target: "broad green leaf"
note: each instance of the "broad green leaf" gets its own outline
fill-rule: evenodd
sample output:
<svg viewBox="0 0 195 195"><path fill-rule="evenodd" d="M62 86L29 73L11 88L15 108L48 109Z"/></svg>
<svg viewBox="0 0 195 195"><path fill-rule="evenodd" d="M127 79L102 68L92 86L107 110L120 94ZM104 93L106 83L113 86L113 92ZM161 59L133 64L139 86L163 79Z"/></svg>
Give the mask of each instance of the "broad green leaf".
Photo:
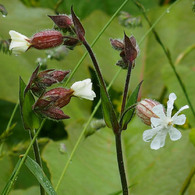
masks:
<svg viewBox="0 0 195 195"><path fill-rule="evenodd" d="M188 131L182 131L182 138L179 140L174 142L167 136L165 147L158 150L157 151L150 149L150 143L142 141L142 137L143 131L148 128L135 117L129 126L127 131L123 131L122 135L123 143L125 167L127 172L129 186L133 185L130 189L130 194L141 195L139 194L149 195L154 194L165 195L169 194L173 195L177 195L192 166L194 165L195 157L193 154L195 149L189 141ZM121 190L120 180L116 158L115 144L113 132L107 128L101 130L97 133L83 140L80 144L77 151L70 164L58 190L58 194L70 194L89 195L112 194ZM43 150L43 156L44 160L47 164L51 174L51 180L55 188L62 171L80 134L82 125L77 122L74 126L69 126L69 139L64 141L56 142L51 141ZM63 142L66 148L66 153L60 153L60 146Z"/></svg>
<svg viewBox="0 0 195 195"><path fill-rule="evenodd" d="M115 131L117 131L119 127L119 126L115 112L113 108L113 106L109 98L104 90L102 86L100 86L101 103L102 109L103 114L105 122L106 123L108 127L112 128Z"/></svg>
<svg viewBox="0 0 195 195"><path fill-rule="evenodd" d="M4 188L2 192L2 195L5 195L9 193L11 189L10 186L13 182L16 182L12 180L14 179L12 179L15 174L16 171L21 161L21 158L20 158L15 166L15 167L11 175Z"/></svg>
<svg viewBox="0 0 195 195"><path fill-rule="evenodd" d="M78 11L79 15L77 15L81 18L88 16L89 14L95 10L101 10L110 15L112 15L124 1L125 0L119 0L115 1L109 0L82 0L84 1L73 0L61 1L61 3L59 3L60 1L53 0L47 1L49 0L19 0L27 6L34 7L38 7L49 8L55 10L56 10L61 13L70 13L70 8L73 4L77 14ZM136 14L139 12L138 11L131 1L129 1L128 6L125 7L125 10L130 12L132 14ZM147 9L158 6L157 5L157 1L153 0L149 1L145 0L142 0L142 2L147 8Z"/></svg>
<svg viewBox="0 0 195 195"><path fill-rule="evenodd" d="M122 124L122 129L124 130L126 129L128 124L131 120L133 116L135 108L129 109L129 108L137 102L137 99L140 88L143 81L141 81L137 86L134 91L133 91L128 99L126 104L123 118L120 119L123 120L119 122Z"/></svg>
<svg viewBox="0 0 195 195"><path fill-rule="evenodd" d="M28 156L27 157L25 161L25 164L32 173L37 179L41 185L42 185L46 192L50 195L57 195L57 194L54 189L48 178L47 178L45 174L41 168L37 163L38 162L36 162Z"/></svg>
<svg viewBox="0 0 195 195"><path fill-rule="evenodd" d="M23 121L24 127L26 129L38 129L40 125L40 120L37 115L36 115L32 109L32 107L35 101L33 96L31 92L29 91L27 91L24 95L25 88L26 86L23 80L20 77L20 101L21 113Z"/></svg>

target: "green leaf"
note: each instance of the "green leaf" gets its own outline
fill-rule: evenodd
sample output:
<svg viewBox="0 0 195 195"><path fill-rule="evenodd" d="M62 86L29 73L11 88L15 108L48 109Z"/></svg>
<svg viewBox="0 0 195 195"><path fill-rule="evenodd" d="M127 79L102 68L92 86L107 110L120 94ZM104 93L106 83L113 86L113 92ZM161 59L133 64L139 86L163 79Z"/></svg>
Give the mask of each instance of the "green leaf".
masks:
<svg viewBox="0 0 195 195"><path fill-rule="evenodd" d="M1 195L5 195L9 193L10 189L10 185L14 182L16 182L12 180L13 177L17 169L20 164L21 160L21 158L20 158L15 166L15 167L8 181L1 194Z"/></svg>
<svg viewBox="0 0 195 195"><path fill-rule="evenodd" d="M195 149L189 141L188 131L182 131L182 139L174 142L170 140L168 135L167 137L165 147L155 151L150 148L150 143L143 141L142 137L143 131L149 127L141 123L139 117L134 117L129 126L128 125L129 130L124 131L122 135L123 141L125 167L127 174L128 185L134 185L130 190L131 193L137 195L156 195L154 194L163 195L178 195L180 188L194 163L195 157L194 155ZM108 195L121 190L120 178L116 158L115 143L113 133L108 128L104 128L97 133L83 140L77 150L58 189L58 194L63 194L96 195ZM50 171L52 184L56 186L63 169L82 130L81 128L82 124L74 121L76 123L68 127L69 139L56 142L50 141L43 151L42 156ZM63 142L66 148L66 153L62 154L60 151L60 146Z"/></svg>
<svg viewBox="0 0 195 195"><path fill-rule="evenodd" d="M57 194L54 189L49 180L46 176L45 174L39 165L33 160L28 156L27 157L25 161L25 164L28 168L33 174L37 179L42 186L49 195L57 195Z"/></svg>
<svg viewBox="0 0 195 195"><path fill-rule="evenodd" d="M103 86L100 85L100 89L101 101L102 109L105 122L109 128L111 128L116 132L118 130L119 126L117 118L111 102L104 89L103 90Z"/></svg>
<svg viewBox="0 0 195 195"><path fill-rule="evenodd" d="M37 115L36 115L32 109L32 107L35 101L33 96L31 92L29 91L28 90L25 94L25 90L26 86L23 80L20 77L20 92L19 94L20 100L21 116L22 114L23 124L25 129L38 129L40 125L40 121L41 122Z"/></svg>
<svg viewBox="0 0 195 195"><path fill-rule="evenodd" d="M133 116L135 108L133 106L131 109L131 106L135 104L137 101L138 94L142 83L144 81L141 81L137 86L128 99L125 107L124 115L122 115L120 122L121 125L123 130L127 129L127 126L128 124L131 120Z"/></svg>

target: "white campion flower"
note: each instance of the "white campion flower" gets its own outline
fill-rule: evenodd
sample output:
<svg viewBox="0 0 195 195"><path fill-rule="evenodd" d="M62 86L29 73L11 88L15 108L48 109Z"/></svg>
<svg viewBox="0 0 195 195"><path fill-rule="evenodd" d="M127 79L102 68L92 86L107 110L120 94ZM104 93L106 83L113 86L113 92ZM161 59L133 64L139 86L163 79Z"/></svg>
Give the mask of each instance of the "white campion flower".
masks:
<svg viewBox="0 0 195 195"><path fill-rule="evenodd" d="M153 113L160 118L151 117L151 125L152 129L151 129L144 131L143 136L143 140L146 142L150 142L153 137L154 137L150 145L151 149L157 150L165 145L165 141L167 134L169 134L171 141L175 141L181 138L181 136L182 136L180 131L173 127L173 125L182 125L184 124L186 120L186 116L184 114L180 115L178 114L185 109L189 108L188 104L180 108L178 112L176 112L171 118L173 107L174 101L175 101L177 97L174 93L169 94L169 99L167 103L167 113L165 114L163 105L161 104L157 105L152 108Z"/></svg>
<svg viewBox="0 0 195 195"><path fill-rule="evenodd" d="M10 30L9 33L11 37L11 41L10 45L9 50L12 50L12 54L13 53L17 55L22 53L26 51L31 45L30 41L29 43L29 38L13 30Z"/></svg>
<svg viewBox="0 0 195 195"><path fill-rule="evenodd" d="M84 79L86 80L75 82L71 87L71 89L74 91L73 94L75 96L83 98L90 100L93 100L96 96L95 92L92 89L92 84L91 79Z"/></svg>

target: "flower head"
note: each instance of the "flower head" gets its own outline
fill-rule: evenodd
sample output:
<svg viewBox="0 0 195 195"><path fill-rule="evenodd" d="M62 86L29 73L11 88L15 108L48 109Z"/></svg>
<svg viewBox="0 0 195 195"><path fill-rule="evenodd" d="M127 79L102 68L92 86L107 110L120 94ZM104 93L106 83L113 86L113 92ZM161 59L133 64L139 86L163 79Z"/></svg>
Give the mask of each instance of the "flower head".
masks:
<svg viewBox="0 0 195 195"><path fill-rule="evenodd" d="M90 100L93 100L96 96L95 92L92 89L92 84L91 79L84 79L86 80L75 82L71 87L71 89L74 91L73 94L75 96L83 98Z"/></svg>
<svg viewBox="0 0 195 195"><path fill-rule="evenodd" d="M167 134L169 134L171 141L175 141L181 138L181 132L174 127L172 126L175 125L182 125L186 122L186 118L184 114L180 115L178 114L185 109L189 108L188 104L182 107L172 116L173 104L177 97L174 93L169 94L169 99L167 103L167 111L165 114L164 108L162 104L157 105L152 108L152 112L159 118L153 117L151 117L151 125L152 129L151 129L144 131L143 136L143 140L146 142L150 142L153 137L154 137L150 145L151 149L155 149L156 150L164 146L165 145L165 141Z"/></svg>
<svg viewBox="0 0 195 195"><path fill-rule="evenodd" d="M39 32L33 35L32 38L29 38L15 31L11 30L9 33L11 37L12 40L9 48L16 55L26 51L31 47L33 47L37 49L48 49L56 47L62 44L63 42L63 36L59 31L53 30L47 30Z"/></svg>
<svg viewBox="0 0 195 195"><path fill-rule="evenodd" d="M13 30L10 30L9 33L10 35L12 40L10 45L9 49L12 50L13 53L17 55L22 53L26 51L31 45L29 38Z"/></svg>

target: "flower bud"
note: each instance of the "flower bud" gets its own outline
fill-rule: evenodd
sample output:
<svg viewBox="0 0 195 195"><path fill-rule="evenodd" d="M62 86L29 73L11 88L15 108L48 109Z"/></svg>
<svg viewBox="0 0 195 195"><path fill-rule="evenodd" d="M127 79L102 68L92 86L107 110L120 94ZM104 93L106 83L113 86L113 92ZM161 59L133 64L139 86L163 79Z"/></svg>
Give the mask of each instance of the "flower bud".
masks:
<svg viewBox="0 0 195 195"><path fill-rule="evenodd" d="M72 49L76 46L82 43L76 38L71 37L67 38L64 42L64 45L68 47L66 48Z"/></svg>
<svg viewBox="0 0 195 195"><path fill-rule="evenodd" d="M35 110L40 109L38 110L42 110L50 106L53 106L61 108L68 104L69 103L73 93L73 90L69 89L61 88L56 88L52 89L43 94L36 102L33 107Z"/></svg>
<svg viewBox="0 0 195 195"><path fill-rule="evenodd" d="M57 83L63 81L67 74L69 74L70 71L65 71L50 69L51 70L47 70L40 72L37 76L37 82L36 80L37 85L45 87L48 87L55 83Z"/></svg>
<svg viewBox="0 0 195 195"><path fill-rule="evenodd" d="M145 124L150 126L151 124L151 117L158 118L158 116L153 113L152 108L155 106L160 104L160 103L154 100L149 99L145 99L141 101L141 103L140 101L136 107L136 112L139 118L141 118L141 119Z"/></svg>
<svg viewBox="0 0 195 195"><path fill-rule="evenodd" d="M67 115L65 115L63 111L58 108L54 107L49 107L48 109L44 110L43 110L40 112L38 113L45 117L49 117L51 119L58 120L67 119L71 118Z"/></svg>
<svg viewBox="0 0 195 195"><path fill-rule="evenodd" d="M110 39L110 42L114 49L119 50L123 50L124 48L124 43L123 45L122 41L115 39Z"/></svg>
<svg viewBox="0 0 195 195"><path fill-rule="evenodd" d="M48 15L59 28L67 29L71 27L73 24L72 20L70 16L63 14L65 15L60 15L52 16Z"/></svg>
<svg viewBox="0 0 195 195"><path fill-rule="evenodd" d="M45 30L47 31L42 31L35 34L30 40L31 46L37 49L46 49L55 47L61 45L63 42L63 36L59 31L53 30Z"/></svg>

